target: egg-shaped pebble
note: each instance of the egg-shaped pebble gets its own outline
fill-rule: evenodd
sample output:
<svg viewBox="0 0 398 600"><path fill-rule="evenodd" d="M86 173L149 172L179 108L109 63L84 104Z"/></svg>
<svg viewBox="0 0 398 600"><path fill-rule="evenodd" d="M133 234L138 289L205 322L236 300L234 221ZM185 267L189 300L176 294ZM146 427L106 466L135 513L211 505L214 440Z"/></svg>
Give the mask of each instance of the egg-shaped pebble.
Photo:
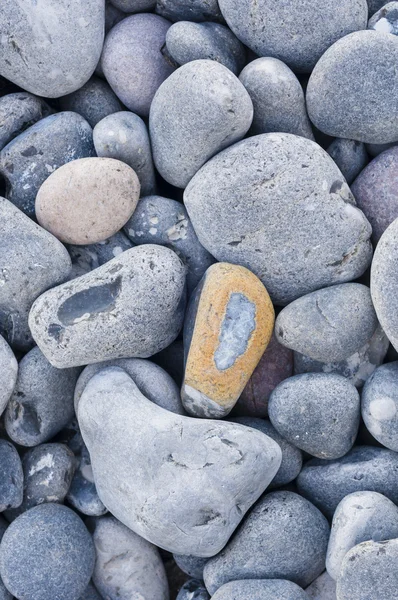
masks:
<svg viewBox="0 0 398 600"><path fill-rule="evenodd" d="M369 432L384 446L397 452L398 450L398 362L393 362L379 366L366 383L362 392L362 417Z"/></svg>
<svg viewBox="0 0 398 600"><path fill-rule="evenodd" d="M337 138L328 146L327 151L341 171L347 182L350 185L366 166L370 160L364 143L362 142L341 138ZM354 195L355 197L355 193L352 189Z"/></svg>
<svg viewBox="0 0 398 600"><path fill-rule="evenodd" d="M14 138L36 122L47 116L50 112L49 106L40 98L26 92L15 92L17 93L8 94L0 98L0 150Z"/></svg>
<svg viewBox="0 0 398 600"><path fill-rule="evenodd" d="M97 123L108 115L122 110L122 106L117 97L107 83L99 78L93 77L79 89L65 96L60 99L60 106L62 110L76 112L86 119L90 126L94 128Z"/></svg>
<svg viewBox="0 0 398 600"><path fill-rule="evenodd" d="M21 505L23 498L23 473L21 461L17 451L13 444L0 438L0 513L10 508L15 508Z"/></svg>

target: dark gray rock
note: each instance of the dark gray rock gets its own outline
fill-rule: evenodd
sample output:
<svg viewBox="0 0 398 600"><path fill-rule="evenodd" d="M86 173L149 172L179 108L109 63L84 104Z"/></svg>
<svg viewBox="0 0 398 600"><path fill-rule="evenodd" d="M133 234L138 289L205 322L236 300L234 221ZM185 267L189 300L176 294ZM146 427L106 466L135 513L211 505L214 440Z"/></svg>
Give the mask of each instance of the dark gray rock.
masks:
<svg viewBox="0 0 398 600"><path fill-rule="evenodd" d="M398 453L398 362L392 362L378 367L365 384L362 394L362 416L368 430L376 440L377 440L384 446Z"/></svg>
<svg viewBox="0 0 398 600"><path fill-rule="evenodd" d="M0 576L0 600L13 600L13 598L11 594L5 587ZM0 515L0 542L8 526L8 524L6 520Z"/></svg>
<svg viewBox="0 0 398 600"><path fill-rule="evenodd" d="M115 6L110 0L105 0L105 35L119 22L126 17L126 14ZM98 62L96 73L100 64Z"/></svg>
<svg viewBox="0 0 398 600"><path fill-rule="evenodd" d="M370 160L365 146L362 142L341 138L336 138L327 149L328 154L330 155L341 171L349 185L354 181L354 180L366 166Z"/></svg>
<svg viewBox="0 0 398 600"><path fill-rule="evenodd" d="M72 270L70 279L86 274L113 259L132 247L130 240L120 231L115 234L106 240L95 244L83 245L68 245L67 248L72 261Z"/></svg>
<svg viewBox="0 0 398 600"><path fill-rule="evenodd" d="M72 111L79 114L94 128L97 123L107 116L122 110L122 106L117 97L107 83L101 79L93 77L79 89L65 96L60 99L60 108L64 111Z"/></svg>
<svg viewBox="0 0 398 600"><path fill-rule="evenodd" d="M208 558L202 558L189 555L182 555L174 554L173 557L178 567L185 573L194 579L197 580L203 581L203 570L205 565L208 561Z"/></svg>
<svg viewBox="0 0 398 600"><path fill-rule="evenodd" d="M121 11L128 13L144 12L148 11L152 11L156 4L156 0L111 0L112 4Z"/></svg>
<svg viewBox="0 0 398 600"><path fill-rule="evenodd" d="M184 375L184 355L183 340L176 340L169 346L150 359L163 368L172 377L179 387L181 387Z"/></svg>
<svg viewBox="0 0 398 600"><path fill-rule="evenodd" d="M15 508L21 505L23 498L23 486L24 480L22 466L18 453L13 444L0 438L0 513L10 508Z"/></svg>
<svg viewBox="0 0 398 600"><path fill-rule="evenodd" d="M371 17L368 23L368 29L391 34L398 35L398 2L394 1L395 2L389 2L387 3Z"/></svg>
<svg viewBox="0 0 398 600"><path fill-rule="evenodd" d="M106 508L99 498L96 488L92 470L90 456L86 447L83 443L77 458L78 463L66 497L68 502L81 513L88 516L101 516L107 512Z"/></svg>
<svg viewBox="0 0 398 600"><path fill-rule="evenodd" d="M290 581L280 579L260 580L248 580L232 581L222 586L211 598L215 600L274 600L278 597L278 600L308 600L306 593L298 586Z"/></svg>
<svg viewBox="0 0 398 600"><path fill-rule="evenodd" d="M89 583L88 587L86 589L82 595L80 596L79 600L103 600L101 596L99 594L94 587L92 583Z"/></svg>
<svg viewBox="0 0 398 600"><path fill-rule="evenodd" d="M50 109L42 99L25 92L16 92L18 93L8 94L0 98L0 150L15 137L21 133L26 129L41 119L49 115Z"/></svg>
<svg viewBox="0 0 398 600"><path fill-rule="evenodd" d="M94 567L95 555L92 539L81 519L69 508L56 504L44 504L33 508L18 517L7 529L3 537L0 548L0 574L7 588L15 597L29 600L78 600L87 587Z"/></svg>
<svg viewBox="0 0 398 600"><path fill-rule="evenodd" d="M379 144L365 144L367 151L371 157L376 157L383 152L398 144L396 143L398 142L391 142L393 143Z"/></svg>
<svg viewBox="0 0 398 600"><path fill-rule="evenodd" d="M10 347L0 334L0 361L1 383L2 384L0 392L0 415L3 413L14 389L17 378L18 370L18 364L13 352Z"/></svg>
<svg viewBox="0 0 398 600"><path fill-rule="evenodd" d="M188 581L183 585L178 594L176 600L210 600L210 597L203 583L203 582L193 579Z"/></svg>
<svg viewBox="0 0 398 600"><path fill-rule="evenodd" d="M156 12L162 16L172 21L184 21L184 20L196 22L209 21L224 21L218 4L218 0L192 0L188 3L184 0L157 0L156 5Z"/></svg>
<svg viewBox="0 0 398 600"><path fill-rule="evenodd" d="M369 9L369 16L373 16L372 15L386 4L385 0L367 0Z"/></svg>

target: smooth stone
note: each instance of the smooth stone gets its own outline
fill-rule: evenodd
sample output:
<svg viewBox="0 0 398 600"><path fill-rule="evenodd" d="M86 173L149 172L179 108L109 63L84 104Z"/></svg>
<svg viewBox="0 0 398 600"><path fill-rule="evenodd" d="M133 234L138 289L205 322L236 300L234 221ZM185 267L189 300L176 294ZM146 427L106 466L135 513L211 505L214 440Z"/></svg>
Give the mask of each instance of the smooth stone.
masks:
<svg viewBox="0 0 398 600"><path fill-rule="evenodd" d="M90 582L88 586L86 589L83 594L79 599L80 600L103 600L102 598L91 583Z"/></svg>
<svg viewBox="0 0 398 600"><path fill-rule="evenodd" d="M197 171L214 155L243 138L249 129L253 116L253 106L249 95L236 76L224 66L212 60L195 60L182 66L159 87L151 105L149 121L149 128L155 166L164 179L176 187L185 188ZM203 109L204 105L206 110L204 115Z"/></svg>
<svg viewBox="0 0 398 600"><path fill-rule="evenodd" d="M23 446L36 446L50 439L57 433L70 421L74 414L73 403L73 397L75 385L80 372L78 368L68 369L56 368L50 364L39 348L35 347L24 356L19 364L18 376L15 388L5 412L5 426L8 434L13 441Z"/></svg>
<svg viewBox="0 0 398 600"><path fill-rule="evenodd" d="M78 456L78 464L66 496L68 503L82 514L89 516L101 516L107 512L106 508L99 498L96 488L91 465L91 460L87 448L83 445Z"/></svg>
<svg viewBox="0 0 398 600"><path fill-rule="evenodd" d="M115 6L110 0L105 0L105 35L119 22L126 17L126 14ZM97 68L98 69L100 63L98 63ZM119 0L122 2L124 0Z"/></svg>
<svg viewBox="0 0 398 600"><path fill-rule="evenodd" d="M223 551L208 562L204 570L204 580L209 593L213 594L223 585L231 581L243 579L288 579L303 587L310 584L324 569L329 530L328 521L317 508L296 493L285 491L277 491L266 495L258 502Z"/></svg>
<svg viewBox="0 0 398 600"><path fill-rule="evenodd" d="M177 565L183 572L191 577L196 580L203 581L203 571L204 567L208 560L208 558L203 558L197 557L190 555L182 555L174 554L173 557Z"/></svg>
<svg viewBox="0 0 398 600"><path fill-rule="evenodd" d="M398 217L398 147L394 147L387 150L373 160L359 175L352 186L352 190L358 205L364 213L372 226L372 236L376 245L380 238L389 225Z"/></svg>
<svg viewBox="0 0 398 600"><path fill-rule="evenodd" d="M47 117L34 124L4 147L0 153L0 174L6 181L6 197L21 210L33 218L35 211L35 198L40 187L50 174L63 165L71 161L85 157L96 156L92 138L92 129L82 116L72 112L61 112Z"/></svg>
<svg viewBox="0 0 398 600"><path fill-rule="evenodd" d="M289 349L279 343L274 335L274 332L266 349L234 408L232 414L236 415L263 418L268 417L268 402L271 393L280 382L293 375L293 352Z"/></svg>
<svg viewBox="0 0 398 600"><path fill-rule="evenodd" d="M171 26L166 35L166 47L173 60L180 65L196 60L203 59L208 59L216 61L226 67L236 75L241 71L245 64L246 55L244 47L228 27L215 22L196 23L189 21L179 21Z"/></svg>
<svg viewBox="0 0 398 600"><path fill-rule="evenodd" d="M294 445L290 443L283 437L279 434L270 421L252 417L237 417L230 420L252 428L257 429L275 441L280 447L282 454L282 461L279 470L270 484L269 489L280 487L292 482L298 475L302 469L303 458L301 450Z"/></svg>
<svg viewBox="0 0 398 600"><path fill-rule="evenodd" d="M291 69L278 58L264 57L250 62L242 71L239 78L251 97L254 109L254 115L251 130L253 135L272 132L284 132L302 136L314 140L311 124L307 114L303 89L299 81Z"/></svg>
<svg viewBox="0 0 398 600"><path fill-rule="evenodd" d="M203 582L193 579L188 581L183 585L178 594L176 600L210 600L210 597L203 583Z"/></svg>
<svg viewBox="0 0 398 600"><path fill-rule="evenodd" d="M166 33L172 23L155 14L138 14L126 18L111 29L106 37L101 58L101 66L107 81L119 99L128 109L142 117L148 116L151 103L157 90L164 80L170 76L175 69L175 65L170 60L164 52Z"/></svg>
<svg viewBox="0 0 398 600"><path fill-rule="evenodd" d="M233 581L228 583L219 588L216 593L211 598L215 600L276 600L309 600L304 591L297 585L290 581L279 579L263 580L245 579L247 580Z"/></svg>
<svg viewBox="0 0 398 600"><path fill-rule="evenodd" d="M184 357L183 340L175 340L172 344L150 359L163 368L173 379L179 387L181 387L184 374Z"/></svg>
<svg viewBox="0 0 398 600"><path fill-rule="evenodd" d="M373 336L378 325L377 317L372 302L370 290L367 286L356 283L346 283L314 291L293 301L280 312L275 322L275 334L280 343L295 351L321 362L335 362L342 361L361 349Z"/></svg>
<svg viewBox="0 0 398 600"><path fill-rule="evenodd" d="M398 38L392 35L368 30L356 32L342 38L326 51L315 67L308 82L306 98L309 116L316 128L329 135L370 143L390 143L398 140L398 104L393 100L398 91L398 74L394 74L394 66L398 60Z"/></svg>
<svg viewBox="0 0 398 600"><path fill-rule="evenodd" d="M184 343L185 365L184 379L181 390L181 396L184 407L190 415L209 418L222 418L232 410L270 341L274 325L274 310L267 291L259 279L246 268L226 263L216 263L208 269L191 298L184 324Z"/></svg>
<svg viewBox="0 0 398 600"><path fill-rule="evenodd" d="M31 220L6 199L0 197L0 262L2 266L0 274L0 333L14 349L26 351L32 347L33 343L32 335L28 325L28 314L35 299L48 289L61 283L67 279L71 270L71 260L65 247L54 237Z"/></svg>
<svg viewBox="0 0 398 600"><path fill-rule="evenodd" d="M0 98L0 150L14 138L36 122L49 115L50 109L46 103L42 99L30 94L26 92L15 92L17 93L8 94Z"/></svg>
<svg viewBox="0 0 398 600"><path fill-rule="evenodd" d="M15 508L21 505L23 498L23 473L21 461L17 451L13 444L0 438L0 513L10 508Z"/></svg>
<svg viewBox="0 0 398 600"><path fill-rule="evenodd" d="M363 491L349 494L339 503L334 514L332 524L326 560L326 567L329 574L334 580L338 579L342 566L343 560L348 551L358 544L369 540L382 541L398 537L398 507L386 497L378 493L369 491Z"/></svg>
<svg viewBox="0 0 398 600"><path fill-rule="evenodd" d="M368 14L366 0L337 0L332 4L326 0L319 1L309 0L296 5L289 2L281 4L270 0L260 0L254 6L250 0L219 0L220 9L230 28L240 40L259 56L274 57L280 59L296 72L310 73L325 51L340 38L354 31L366 29Z"/></svg>
<svg viewBox="0 0 398 600"><path fill-rule="evenodd" d="M168 346L177 336L183 323L185 304L185 269L180 259L170 249L153 245L146 245L130 249L93 271L58 287L53 288L41 296L32 307L29 320L32 333L38 345L52 365L61 368L83 365L119 358L129 357L146 358Z"/></svg>
<svg viewBox="0 0 398 600"><path fill-rule="evenodd" d="M395 452L382 448L367 446L356 446L342 458L332 461L315 458L307 462L304 466L296 481L299 493L306 497L331 518L340 501L350 493L360 491L375 491L384 495L396 504L398 503L398 456Z"/></svg>
<svg viewBox="0 0 398 600"><path fill-rule="evenodd" d="M1 385L0 394L0 415L3 413L12 394L17 380L18 368L18 363L12 350L4 338L0 334L0 374L1 372L0 381Z"/></svg>
<svg viewBox="0 0 398 600"><path fill-rule="evenodd" d="M98 156L117 159L129 165L136 173L140 182L141 190L141 196L146 196L155 193L156 189L155 173L149 136L146 124L139 116L127 111L120 111L106 117L95 126L93 133L94 144Z"/></svg>
<svg viewBox="0 0 398 600"><path fill-rule="evenodd" d="M104 36L104 0L89 0L83 3L78 0L71 0L66 4L61 4L56 0L47 0L45 4L35 2L31 3L7 1L3 2L0 8L0 29L2 33L0 44L2 59L0 69L0 74L27 91L48 98L58 98L81 88L91 76L100 57Z"/></svg>
<svg viewBox="0 0 398 600"><path fill-rule="evenodd" d="M127 236L120 231L109 238L96 244L80 245L68 245L67 248L72 261L72 271L70 279L86 274L113 259L132 247L131 243Z"/></svg>
<svg viewBox="0 0 398 600"><path fill-rule="evenodd" d="M69 508L56 504L43 504L27 511L10 524L3 537L0 548L0 574L7 589L16 597L25 600L78 600L87 587L94 568L95 556L93 543L90 535L81 519Z"/></svg>
<svg viewBox="0 0 398 600"><path fill-rule="evenodd" d="M398 453L398 362L393 362L379 366L367 381L362 392L362 416L368 430L377 441L378 441L385 447Z"/></svg>
<svg viewBox="0 0 398 600"><path fill-rule="evenodd" d="M306 594L310 600L337 600L336 593L336 584L335 582L326 571L316 579L314 581L310 586L305 589Z"/></svg>
<svg viewBox="0 0 398 600"><path fill-rule="evenodd" d="M64 111L72 111L81 115L94 128L98 122L107 116L122 110L122 106L117 97L107 83L101 79L93 77L79 89L65 96L60 99L60 108Z"/></svg>
<svg viewBox="0 0 398 600"><path fill-rule="evenodd" d="M143 396L127 373L118 368L108 368L97 373L88 383L79 402L78 417L81 432L91 457L94 476L100 498L116 518L145 539L170 552L205 557L212 556L221 550L249 508L258 498L276 474L281 461L281 451L274 441L255 430L232 423L193 419L166 411ZM142 467L149 464L151 468Z"/></svg>
<svg viewBox="0 0 398 600"><path fill-rule="evenodd" d="M350 185L366 166L370 160L365 146L362 142L341 138L337 138L328 146L327 151L339 168L349 185ZM352 189L354 195L355 197L355 193Z"/></svg>
<svg viewBox="0 0 398 600"><path fill-rule="evenodd" d="M252 270L263 282L275 303L283 305L318 288L358 278L370 263L372 250L370 243L371 227L362 212L356 208L354 199L337 166L322 148L310 140L284 133L269 133L246 139L223 151L206 163L191 180L184 193L184 202L200 242L217 260L240 264Z"/></svg>
<svg viewBox="0 0 398 600"><path fill-rule="evenodd" d="M174 250L185 264L187 269L187 288L189 296L198 284L208 268L216 261L199 242L184 205L177 201L159 196L149 196L141 198L134 213L124 227L124 231L133 243L137 245L146 244L157 244L169 247Z"/></svg>
<svg viewBox="0 0 398 600"><path fill-rule="evenodd" d="M395 35L398 35L398 2L388 2L379 10L371 17L368 23L368 29L387 33Z"/></svg>
<svg viewBox="0 0 398 600"><path fill-rule="evenodd" d="M337 584L337 600L371 600L378 598L385 600L395 600L397 594L398 578L396 567L398 556L398 539L388 540L389 541L376 542L370 541L361 543L350 550L344 559Z"/></svg>
<svg viewBox="0 0 398 600"><path fill-rule="evenodd" d="M191 21L195 22L212 21L224 21L219 7L218 0L192 0L188 3L184 0L157 0L156 5L156 12L162 16L172 21Z"/></svg>

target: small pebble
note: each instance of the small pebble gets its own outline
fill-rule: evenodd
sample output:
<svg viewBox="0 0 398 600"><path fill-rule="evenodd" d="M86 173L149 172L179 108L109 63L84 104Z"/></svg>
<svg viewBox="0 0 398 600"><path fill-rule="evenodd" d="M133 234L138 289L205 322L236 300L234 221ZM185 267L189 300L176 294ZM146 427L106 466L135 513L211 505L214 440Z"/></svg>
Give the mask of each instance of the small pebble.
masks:
<svg viewBox="0 0 398 600"><path fill-rule="evenodd" d="M18 93L8 94L0 98L0 150L13 139L29 127L50 114L50 109L46 103L40 98L25 92L16 92Z"/></svg>
<svg viewBox="0 0 398 600"><path fill-rule="evenodd" d="M120 231L107 239L94 244L82 245L68 245L67 248L72 261L72 271L70 277L71 280L78 276L88 273L93 270L113 259L132 247L132 242Z"/></svg>
<svg viewBox="0 0 398 600"><path fill-rule="evenodd" d="M280 579L260 580L253 580L247 579L245 580L229 582L221 587L217 591L211 598L215 600L274 600L278 597L278 600L309 600L304 591L297 585L290 581Z"/></svg>
<svg viewBox="0 0 398 600"><path fill-rule="evenodd" d="M3 337L0 334L0 371L1 375L0 406L0 415L3 413L12 394L17 380L18 368L18 364L16 359L12 350Z"/></svg>
<svg viewBox="0 0 398 600"><path fill-rule="evenodd" d="M208 561L208 558L202 558L189 555L180 555L174 554L173 557L176 563L181 570L185 573L191 577L196 580L203 581L203 570L205 565Z"/></svg>
<svg viewBox="0 0 398 600"><path fill-rule="evenodd" d="M77 510L84 515L91 516L101 516L107 512L106 508L99 498L96 488L93 475L90 456L84 444L83 444L77 457L78 463L66 496L68 503Z"/></svg>
<svg viewBox="0 0 398 600"><path fill-rule="evenodd" d="M72 111L79 114L94 128L97 123L107 116L122 110L122 106L117 97L106 82L96 77L92 77L87 83L77 90L68 95L64 96L60 99L60 109L66 111Z"/></svg>
<svg viewBox="0 0 398 600"><path fill-rule="evenodd" d="M203 583L203 582L193 579L191 579L183 585L178 594L176 600L210 600L210 597Z"/></svg>
<svg viewBox="0 0 398 600"><path fill-rule="evenodd" d="M387 3L371 17L368 23L368 29L378 31L395 35L398 35L398 2L394 1L395 2L389 2Z"/></svg>
<svg viewBox="0 0 398 600"><path fill-rule="evenodd" d="M24 479L21 461L17 451L13 444L0 438L0 513L10 508L15 508L21 505L23 498L23 487Z"/></svg>
<svg viewBox="0 0 398 600"><path fill-rule="evenodd" d="M89 583L88 587L86 589L82 595L80 596L79 600L103 600L103 599L99 594L94 587L92 583Z"/></svg>
<svg viewBox="0 0 398 600"><path fill-rule="evenodd" d="M330 155L341 171L347 182L350 185L366 166L368 164L369 160L365 145L361 142L342 138L336 138L327 149L328 154ZM356 193L352 190L354 194Z"/></svg>
<svg viewBox="0 0 398 600"><path fill-rule="evenodd" d="M156 5L156 0L111 0L112 4L117 8L122 11L126 13L131 13L151 11Z"/></svg>

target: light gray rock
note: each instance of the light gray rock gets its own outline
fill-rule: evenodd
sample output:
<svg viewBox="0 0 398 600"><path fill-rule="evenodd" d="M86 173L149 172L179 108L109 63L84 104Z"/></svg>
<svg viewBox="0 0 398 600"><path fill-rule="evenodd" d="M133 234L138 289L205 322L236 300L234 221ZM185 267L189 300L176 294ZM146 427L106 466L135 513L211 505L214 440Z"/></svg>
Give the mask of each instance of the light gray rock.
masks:
<svg viewBox="0 0 398 600"><path fill-rule="evenodd" d="M117 358L132 357L146 358L168 346L176 337L183 323L185 304L185 270L181 261L173 251L160 246L146 245L131 249L91 272L43 294L34 304L31 310L29 320L31 331L37 343L52 365L62 368L94 363Z"/></svg>
<svg viewBox="0 0 398 600"><path fill-rule="evenodd" d="M13 444L0 438L0 513L10 508L15 508L21 505L23 498L23 473L21 461L17 451Z"/></svg>
<svg viewBox="0 0 398 600"><path fill-rule="evenodd" d="M202 558L189 555L182 555L174 554L173 557L178 567L185 573L196 580L203 581L203 571L204 567L208 560L208 558Z"/></svg>
<svg viewBox="0 0 398 600"><path fill-rule="evenodd" d="M80 428L91 457L94 476L100 498L111 512L124 524L149 541L171 552L205 557L212 556L221 550L249 508L261 494L277 472L281 459L281 451L274 441L255 430L231 423L195 419L174 414L157 406L142 395L127 373L118 368L108 368L96 374L88 383L79 402L78 417ZM150 463L150 469L142 467Z"/></svg>
<svg viewBox="0 0 398 600"><path fill-rule="evenodd" d="M253 106L249 95L235 75L222 65L210 60L196 60L182 66L161 85L153 100L150 111L149 128L155 165L164 179L176 187L185 188L189 181L208 159L240 139L247 133L253 119Z"/></svg>
<svg viewBox="0 0 398 600"><path fill-rule="evenodd" d="M239 78L251 97L254 108L254 113L251 131L254 135L271 132L282 132L300 135L309 139L314 139L310 121L307 114L303 89L297 78L288 66L278 59L269 57L263 57L250 62L242 71Z"/></svg>
<svg viewBox="0 0 398 600"><path fill-rule="evenodd" d="M67 500L69 504L83 514L89 516L102 516L108 511L99 498L96 488L92 470L90 456L86 447L82 444L77 458L78 464L69 488L67 495Z"/></svg>
<svg viewBox="0 0 398 600"><path fill-rule="evenodd" d="M90 78L100 57L104 35L104 0L89 0L82 3L78 0L71 0L62 5L56 0L48 0L44 3L40 2L29 3L6 1L0 5L0 29L2 33L0 44L1 61L0 74L29 92L49 98L56 98L77 90Z"/></svg>
<svg viewBox="0 0 398 600"><path fill-rule="evenodd" d="M398 38L390 34L367 30L355 32L341 39L328 49L316 65L308 82L306 98L309 117L316 127L326 134L369 143L383 144L398 141L398 105L393 101L398 89L398 75L393 70L398 58Z"/></svg>
<svg viewBox="0 0 398 600"><path fill-rule="evenodd" d="M0 415L3 413L15 387L18 371L18 364L13 352L3 337L0 334L0 367L1 379L0 402Z"/></svg>
<svg viewBox="0 0 398 600"><path fill-rule="evenodd" d="M335 581L331 578L327 572L325 572L316 579L315 579L313 583L305 589L305 591L310 600L337 600L336 593L336 585Z"/></svg>
<svg viewBox="0 0 398 600"><path fill-rule="evenodd" d="M336 138L327 149L328 154L330 155L341 171L349 185L354 181L354 180L366 166L370 160L365 146L362 142L341 138Z"/></svg>
<svg viewBox="0 0 398 600"><path fill-rule="evenodd" d="M356 208L354 199L338 168L324 150L308 139L283 133L269 133L246 139L223 151L203 166L190 182L184 193L184 202L200 242L218 260L246 266L261 279L276 304L285 304L313 290L359 277L369 264L372 251L370 243L371 227L361 211Z"/></svg>
<svg viewBox="0 0 398 600"><path fill-rule="evenodd" d="M362 416L368 430L376 440L377 440L384 446L394 451L398 452L398 362L392 362L383 365L378 368L368 380L362 392L362 397L361 401L362 409Z"/></svg>
<svg viewBox="0 0 398 600"><path fill-rule="evenodd" d="M131 248L132 244L126 235L119 231L108 239L95 244L83 245L68 245L67 248L72 261L72 270L70 279L83 275L101 266L110 260L117 257L125 251Z"/></svg>
<svg viewBox="0 0 398 600"><path fill-rule="evenodd" d="M210 600L210 597L203 583L203 582L193 579L188 581L183 585L178 594L176 600Z"/></svg>
<svg viewBox="0 0 398 600"><path fill-rule="evenodd" d="M155 6L157 0L111 0L112 4L121 11L127 13L131 13L151 11Z"/></svg>
<svg viewBox="0 0 398 600"><path fill-rule="evenodd" d="M394 2L389 2L387 3L371 17L368 23L368 29L388 33L395 35L398 35L398 4L395 0Z"/></svg>
<svg viewBox="0 0 398 600"><path fill-rule="evenodd" d="M297 585L290 581L279 579L247 580L233 581L226 584L221 587L217 591L211 598L215 600L274 600L278 597L278 600L309 600L304 591Z"/></svg>
<svg viewBox="0 0 398 600"><path fill-rule="evenodd" d="M172 21L180 21L184 20L196 22L209 21L220 21L224 22L218 3L218 0L192 0L188 3L184 0L157 0L156 5L156 12L162 16Z"/></svg>
<svg viewBox="0 0 398 600"><path fill-rule="evenodd" d="M0 98L0 150L14 138L26 129L41 119L49 115L50 109L42 99L25 92L18 92L16 93L8 94Z"/></svg>
<svg viewBox="0 0 398 600"><path fill-rule="evenodd" d="M117 97L107 83L101 79L93 77L79 89L61 98L60 103L61 110L66 111L72 111L77 113L84 117L91 127L95 127L97 123L107 116L122 110L122 106Z"/></svg>

